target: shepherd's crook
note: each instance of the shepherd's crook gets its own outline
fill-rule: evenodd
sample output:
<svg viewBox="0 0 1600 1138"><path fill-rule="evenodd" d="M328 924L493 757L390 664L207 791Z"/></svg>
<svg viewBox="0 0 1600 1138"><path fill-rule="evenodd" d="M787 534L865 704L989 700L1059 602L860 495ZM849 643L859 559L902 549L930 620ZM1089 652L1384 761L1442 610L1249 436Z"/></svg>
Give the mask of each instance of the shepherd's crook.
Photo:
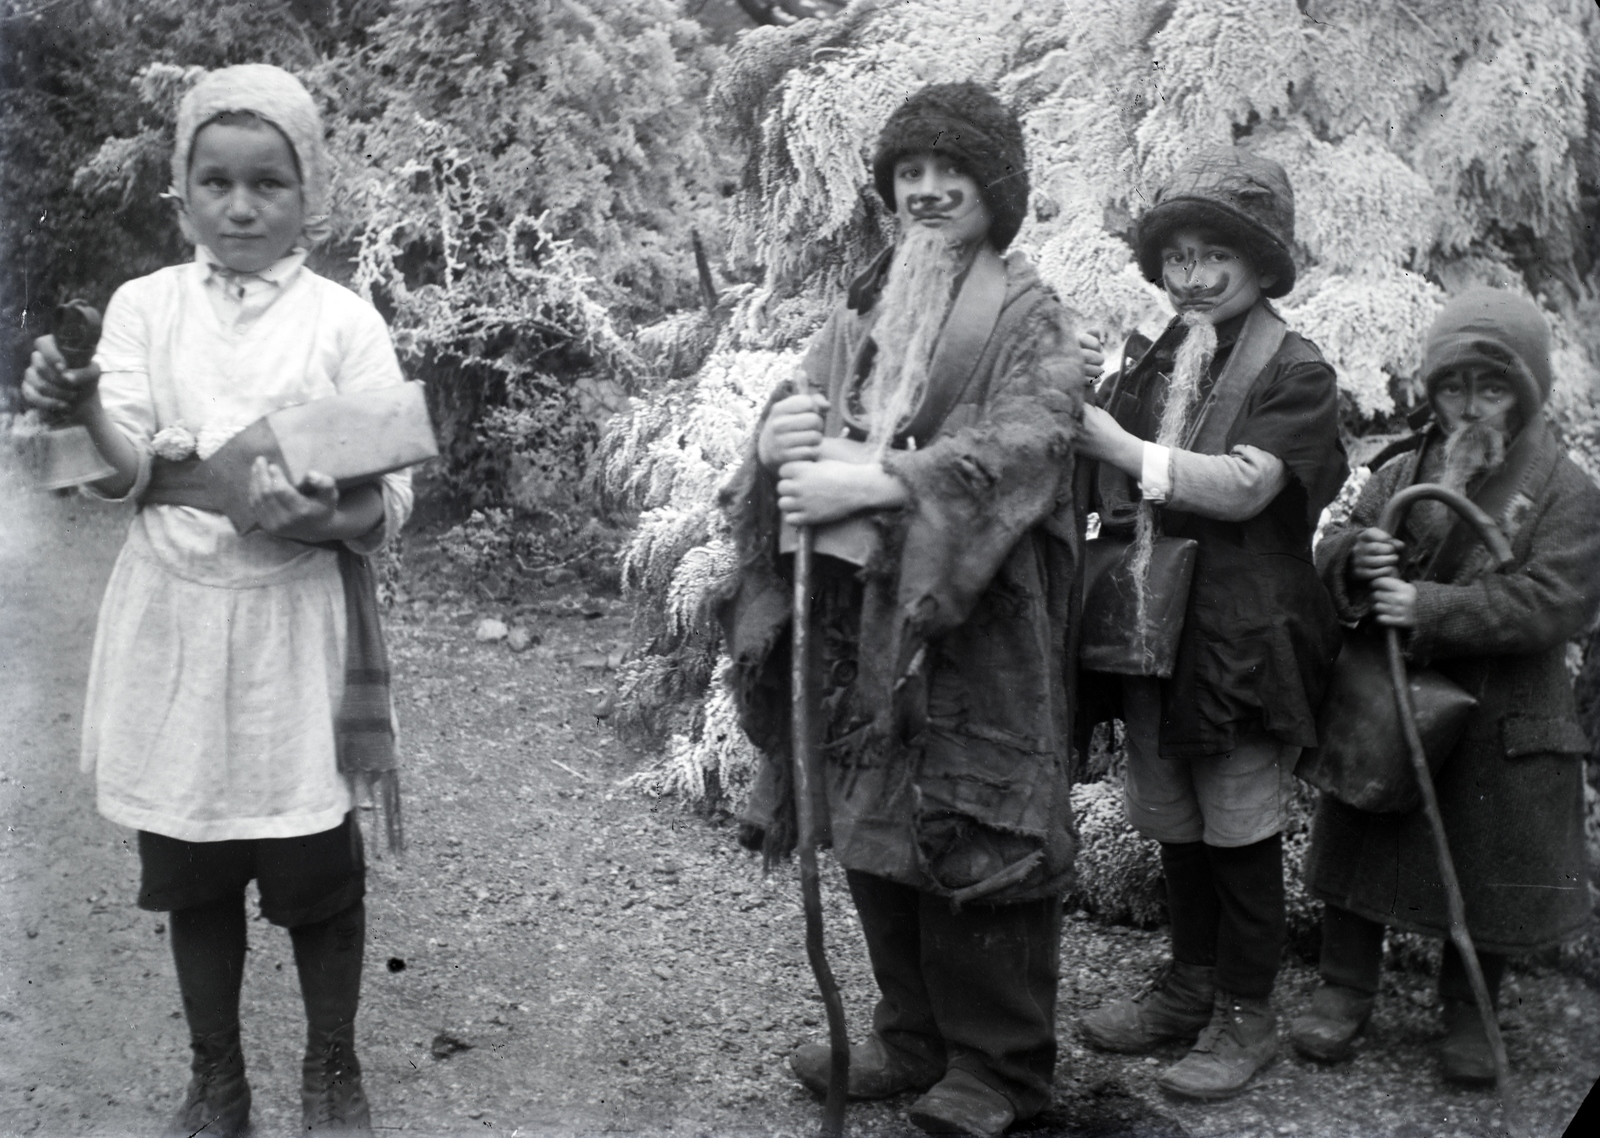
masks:
<svg viewBox="0 0 1600 1138"><path fill-rule="evenodd" d="M1498 1093L1509 1117L1510 1111L1508 1060L1495 1011L1466 923L1464 901L1451 855L1438 800L1416 721L1398 629L1388 626L1386 636L1388 660L1403 732L1434 842L1437 860L1446 896L1451 939L1463 961L1493 1055ZM1502 569L1514 559L1509 543L1491 517L1463 495L1437 484L1421 483L1402 490L1389 501L1376 524L1385 532L1393 536L1411 503L1423 498L1433 498L1448 506L1470 523Z"/></svg>
<svg viewBox="0 0 1600 1138"><path fill-rule="evenodd" d="M791 663L793 782L797 816L798 846L807 953L826 1011L832 1055L821 1130L822 1138L839 1138L842 1134L849 1070L849 1041L839 989L826 956L817 857L817 822L813 795L821 783L818 757L813 746L810 688L810 616L814 534L811 526L798 526L793 565L793 605ZM804 391L803 378L797 384Z"/></svg>

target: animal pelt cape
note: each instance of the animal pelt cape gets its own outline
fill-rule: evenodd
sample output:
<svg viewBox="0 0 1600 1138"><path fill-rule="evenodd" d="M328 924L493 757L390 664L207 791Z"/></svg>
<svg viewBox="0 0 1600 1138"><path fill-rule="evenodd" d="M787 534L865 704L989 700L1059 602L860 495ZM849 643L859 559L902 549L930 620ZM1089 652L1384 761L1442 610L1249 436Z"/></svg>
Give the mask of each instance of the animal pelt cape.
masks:
<svg viewBox="0 0 1600 1138"><path fill-rule="evenodd" d="M982 834L1031 853L981 885L984 902L1020 901L1060 891L1070 881L1075 847L1068 796L1068 672L1082 520L1072 499L1072 438L1081 415L1082 365L1069 315L1020 258L1008 258L1003 310L962 395L937 432L915 451L893 450L883 463L910 493L908 506L871 515L881 537L877 554L862 571L858 672L848 692L864 728L828 745L821 810L840 864L959 899L975 882L940 872L932 832ZM765 830L768 855L787 853L794 841L791 763L789 657L792 590L786 557L780 555L776 479L758 462L753 439L746 460L721 497L739 551L739 569L714 603L732 661L730 678L743 726L764 760L745 818ZM830 392L829 435L842 432L840 388L874 316L858 288L853 296L868 312L841 306L815 338L804 365L810 387ZM773 401L793 392L784 384Z"/></svg>

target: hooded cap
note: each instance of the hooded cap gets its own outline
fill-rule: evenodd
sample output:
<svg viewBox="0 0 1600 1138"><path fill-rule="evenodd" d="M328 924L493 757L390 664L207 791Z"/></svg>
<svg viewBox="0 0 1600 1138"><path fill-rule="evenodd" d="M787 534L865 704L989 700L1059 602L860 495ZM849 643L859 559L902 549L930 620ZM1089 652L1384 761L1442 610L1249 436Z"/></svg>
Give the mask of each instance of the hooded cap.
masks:
<svg viewBox="0 0 1600 1138"><path fill-rule="evenodd" d="M1029 185L1022 128L1015 114L982 85L970 81L926 86L911 96L894 111L879 135L872 165L876 190L891 212L895 211L894 164L905 155L926 152L940 153L953 159L979 184L980 192L994 219L988 235L992 245L1002 252L1018 233L1026 214Z"/></svg>
<svg viewBox="0 0 1600 1138"><path fill-rule="evenodd" d="M1294 230L1294 199L1289 179L1282 165L1240 147L1210 149L1178 169L1156 193L1153 205L1143 214L1138 225L1136 245L1139 268L1148 282L1162 283L1162 248L1167 238L1179 228L1190 227L1213 232L1247 258L1258 273L1277 278L1262 294L1273 299L1290 293L1297 273L1290 253Z"/></svg>
<svg viewBox="0 0 1600 1138"><path fill-rule="evenodd" d="M328 236L329 165L321 117L310 94L297 78L279 67L265 64L245 64L208 72L183 96L178 111L170 194L185 203L192 145L199 130L219 115L232 112L248 112L276 127L288 140L300 168L305 210L304 236L312 243ZM185 215L179 217L185 236L192 241L196 238Z"/></svg>
<svg viewBox="0 0 1600 1138"><path fill-rule="evenodd" d="M1448 301L1429 331L1424 354L1423 376L1430 401L1437 383L1448 373L1464 365L1482 364L1499 370L1515 385L1521 415L1526 422L1540 411L1550 393L1553 377L1550 356L1550 330L1544 315L1533 301L1507 290L1477 286Z"/></svg>

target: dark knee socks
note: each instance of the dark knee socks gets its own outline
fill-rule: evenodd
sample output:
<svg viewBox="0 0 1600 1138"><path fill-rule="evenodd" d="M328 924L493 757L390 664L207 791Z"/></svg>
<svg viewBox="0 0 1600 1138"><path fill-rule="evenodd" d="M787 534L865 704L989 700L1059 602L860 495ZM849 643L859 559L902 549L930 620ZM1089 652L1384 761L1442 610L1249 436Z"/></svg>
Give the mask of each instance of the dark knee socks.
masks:
<svg viewBox="0 0 1600 1138"><path fill-rule="evenodd" d="M290 930L310 1035L314 1038L329 1035L353 1024L358 1006L364 949L365 917L364 902L359 902L323 921L295 927Z"/></svg>
<svg viewBox="0 0 1600 1138"><path fill-rule="evenodd" d="M1456 948L1454 942L1447 940L1444 945L1438 988L1441 1000L1465 1003L1476 1003L1463 958ZM1497 1004L1499 990L1507 959L1504 955L1486 952L1479 950L1477 956L1492 1003Z"/></svg>
<svg viewBox="0 0 1600 1138"><path fill-rule="evenodd" d="M171 912L168 919L176 971L185 1014L193 1038L200 1038L238 1029L242 976L247 944L243 891L213 902Z"/></svg>
<svg viewBox="0 0 1600 1138"><path fill-rule="evenodd" d="M1385 925L1331 904L1324 911L1319 972L1324 980L1352 988L1370 995L1378 993ZM1438 985L1440 999L1467 1003L1475 1001L1463 959L1452 941L1445 940ZM1480 951L1477 956L1491 1000L1497 998L1507 959L1504 955Z"/></svg>
<svg viewBox="0 0 1600 1138"><path fill-rule="evenodd" d="M1276 834L1263 841L1240 847L1205 846L1220 910L1217 944L1217 987L1239 997L1262 999L1271 995L1287 934L1281 836Z"/></svg>
<svg viewBox="0 0 1600 1138"><path fill-rule="evenodd" d="M1353 989L1368 995L1375 995L1379 987L1384 929L1384 925L1329 903L1325 908L1323 921L1319 973L1325 981Z"/></svg>
<svg viewBox="0 0 1600 1138"><path fill-rule="evenodd" d="M1161 860L1168 887L1174 960L1180 963L1217 967L1217 987L1246 998L1266 998L1272 990L1287 932L1280 835L1275 835L1244 847L1217 847L1198 842L1161 844Z"/></svg>
<svg viewBox="0 0 1600 1138"><path fill-rule="evenodd" d="M1173 959L1178 963L1207 967L1216 965L1220 908L1205 845L1200 842L1160 844L1160 854L1163 871L1166 880L1171 928Z"/></svg>

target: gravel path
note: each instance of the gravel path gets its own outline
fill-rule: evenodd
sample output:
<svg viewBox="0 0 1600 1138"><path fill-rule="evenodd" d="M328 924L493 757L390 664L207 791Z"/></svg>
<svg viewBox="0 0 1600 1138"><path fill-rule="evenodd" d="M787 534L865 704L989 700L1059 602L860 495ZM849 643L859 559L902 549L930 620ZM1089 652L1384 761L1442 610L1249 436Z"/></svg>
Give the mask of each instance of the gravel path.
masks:
<svg viewBox="0 0 1600 1138"><path fill-rule="evenodd" d="M723 825L616 785L638 763L591 713L609 678L603 659L625 646L627 618L619 603L559 596L518 612L488 611L445 596L403 607L390 625L405 750L409 853L372 863L368 957L359 1040L378 1128L425 1134L810 1135L819 1107L789 1077L785 1058L795 1043L824 1033L805 957L793 871L765 878ZM138 865L127 833L99 819L74 754L95 607L127 515L69 498L24 496L0 482L0 823L0 1134L78 1135L156 1133L186 1080L186 1042L162 917L133 907ZM1072 914L1063 943L1062 1051L1056 1107L1029 1134L1487 1136L1501 1121L1492 1095L1440 1088L1429 1051L1439 1029L1422 976L1392 972L1367 1042L1352 1065L1326 1070L1285 1055L1251 1093L1231 1103L1204 1107L1163 1098L1153 1076L1178 1053L1133 1060L1083 1052L1070 1032L1073 1013L1135 987L1161 963L1160 934L1100 925ZM1559 1135L1600 1071L1600 993L1561 974L1517 974L1509 980L1504 1021L1531 1134ZM243 1011L259 1138L294 1133L302 1024L288 936L261 920L252 922ZM872 989L857 925L832 870L824 877L832 951L857 1037L869 1021ZM905 1099L850 1108L850 1134L909 1136ZM483 616L526 626L539 641L522 654L473 638ZM1287 1011L1302 1007L1315 977L1299 963L1286 969L1278 998Z"/></svg>

